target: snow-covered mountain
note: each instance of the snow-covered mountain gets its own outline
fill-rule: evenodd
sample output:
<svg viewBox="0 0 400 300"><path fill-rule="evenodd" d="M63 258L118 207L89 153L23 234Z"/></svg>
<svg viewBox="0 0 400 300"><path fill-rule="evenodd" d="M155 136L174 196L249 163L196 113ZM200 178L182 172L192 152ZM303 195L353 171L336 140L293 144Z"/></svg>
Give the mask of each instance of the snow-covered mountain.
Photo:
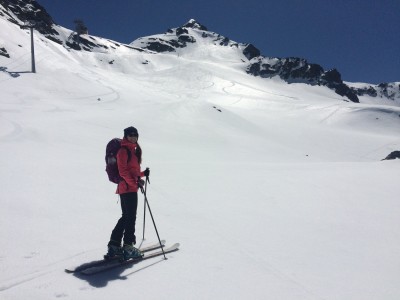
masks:
<svg viewBox="0 0 400 300"><path fill-rule="evenodd" d="M192 19L187 23L181 27L170 29L165 33L142 38L134 41L131 45L161 53L171 52L178 53L185 52L183 49L191 45L194 47L201 47L205 42L216 46L233 48L238 50L238 56L243 62L243 68L247 73L264 78L272 78L277 76L289 83L300 83L325 86L333 90L338 94L345 97L354 102L359 102L358 96L366 96L383 98L392 100L395 104L400 105L400 82L394 83L384 83L377 85L370 85L366 84L361 87L354 85L344 83L339 72L335 69L325 71L320 65L308 63L306 59L290 57L291 58L275 58L262 56L260 52L254 45L238 43L216 33L208 31L206 27Z"/></svg>
<svg viewBox="0 0 400 300"><path fill-rule="evenodd" d="M0 299L106 299L134 297L141 299L311 299L399 299L399 254L400 242L399 159L381 160L398 156L400 145L400 112L397 83L375 85L341 82L338 71L326 71L301 59L264 58L253 45L237 43L210 31L194 20L164 33L138 39L127 45L58 26L36 1L0 1L0 235L2 239L0 250ZM65 274L63 268L102 258L112 229L121 213L114 185L108 181L104 168L105 146L110 139L121 135L124 128L132 125L139 129L144 165L151 169L148 197L161 237L169 244L180 241L181 249L164 261L155 259L95 276ZM138 246L157 240L147 214L146 240L142 242L143 198L140 194L137 225ZM34 37L37 74L30 73L30 31L19 27L33 17L36 22ZM354 91L359 102L350 101Z"/></svg>
<svg viewBox="0 0 400 300"><path fill-rule="evenodd" d="M252 75L264 78L272 78L277 76L289 83L300 83L325 86L333 90L338 94L354 102L359 102L359 96L366 96L379 99L387 99L393 101L396 105L400 105L400 82L390 83L382 83L377 85L367 84L359 85L343 82L340 72L335 69L325 71L321 65L310 63L305 59L292 57L282 58L265 57L253 44L244 44L233 41L226 37L210 31L204 26L192 19L181 27L170 29L165 33L138 39L131 43L135 50L146 49L159 53L173 52L179 53L190 45L200 48L205 42L217 46L235 48L239 50L238 56L243 60L243 70ZM55 23L42 6L35 1L13 0L1 0L0 14L7 17L9 21L18 25L23 22L36 21L35 29L47 38L68 48L75 50L81 50L99 52L111 52L119 47L128 47L123 44L71 31L66 36L66 31ZM6 48L2 47L0 55L8 56Z"/></svg>

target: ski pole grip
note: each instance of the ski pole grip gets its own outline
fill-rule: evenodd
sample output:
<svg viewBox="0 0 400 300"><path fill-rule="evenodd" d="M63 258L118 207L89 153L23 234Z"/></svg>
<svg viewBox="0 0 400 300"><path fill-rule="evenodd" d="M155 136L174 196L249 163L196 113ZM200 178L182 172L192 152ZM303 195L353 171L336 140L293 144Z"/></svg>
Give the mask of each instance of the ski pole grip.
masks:
<svg viewBox="0 0 400 300"><path fill-rule="evenodd" d="M149 172L146 172L147 176L146 174L146 183L147 181L150 185L149 175ZM146 167L146 171L149 171L149 169L150 168Z"/></svg>

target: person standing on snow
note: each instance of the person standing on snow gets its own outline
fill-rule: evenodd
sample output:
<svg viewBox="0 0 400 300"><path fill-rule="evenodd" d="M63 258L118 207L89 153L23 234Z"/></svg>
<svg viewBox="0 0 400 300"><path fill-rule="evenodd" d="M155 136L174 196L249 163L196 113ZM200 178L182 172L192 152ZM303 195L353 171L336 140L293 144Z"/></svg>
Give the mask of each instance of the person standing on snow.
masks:
<svg viewBox="0 0 400 300"><path fill-rule="evenodd" d="M138 202L138 196L137 194L139 187L143 185L141 177L150 175L150 171L148 168L144 171L139 170L142 158L142 151L137 141L139 136L137 129L133 126L124 129L124 137L121 141L121 147L117 154L117 161L119 174L122 179L118 184L116 193L120 195L122 215L112 232L110 240L108 244L108 252L105 256L109 258L120 254L125 259L142 257L143 255L140 250L134 247L136 243L135 229L136 217ZM122 238L124 244L121 248Z"/></svg>

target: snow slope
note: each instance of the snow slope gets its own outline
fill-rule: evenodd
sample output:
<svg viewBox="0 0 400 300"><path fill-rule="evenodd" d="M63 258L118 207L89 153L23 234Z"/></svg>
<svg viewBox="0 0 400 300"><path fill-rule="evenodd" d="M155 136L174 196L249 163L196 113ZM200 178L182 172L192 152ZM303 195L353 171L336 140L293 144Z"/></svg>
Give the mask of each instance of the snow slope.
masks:
<svg viewBox="0 0 400 300"><path fill-rule="evenodd" d="M400 107L349 103L329 89L253 77L242 72L240 53L232 48L222 48L205 42L199 46L189 46L179 53L157 54L120 48L113 53L100 53L71 51L36 34L37 75L29 73L29 36L14 25L0 18L0 41L12 55L10 59L0 55L0 66L8 68L0 74L0 154L1 202L0 223L1 249L0 299L105 299L124 297L145 299L399 299L400 245L399 161L380 161L389 153L400 148ZM148 196L160 234L168 243L181 242L181 251L168 255L168 261L157 259L90 277L76 276L64 273L64 267L100 258L104 254L110 233L120 213L114 184L108 182L104 169L105 144L130 124L138 128L145 166L152 168ZM136 234L141 244L143 201L141 196ZM145 244L156 239L152 224L147 223Z"/></svg>

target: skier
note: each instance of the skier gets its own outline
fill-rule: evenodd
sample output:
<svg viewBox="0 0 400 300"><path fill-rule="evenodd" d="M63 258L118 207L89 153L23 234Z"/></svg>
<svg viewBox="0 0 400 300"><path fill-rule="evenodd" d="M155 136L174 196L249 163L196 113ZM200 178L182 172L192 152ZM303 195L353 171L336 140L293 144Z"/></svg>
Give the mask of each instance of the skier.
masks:
<svg viewBox="0 0 400 300"><path fill-rule="evenodd" d="M119 174L122 179L118 184L116 193L120 195L122 213L122 217L118 221L112 232L110 240L108 244L108 252L106 257L122 256L126 259L143 257L141 251L133 246L136 244L135 230L136 216L138 201L138 197L137 193L140 186L144 186L141 177L150 175L150 171L148 168L144 171L139 170L142 158L142 150L137 142L139 135L137 129L133 126L124 129L124 137L121 141L121 147L117 154L117 161ZM122 238L124 243L123 247L121 247Z"/></svg>

